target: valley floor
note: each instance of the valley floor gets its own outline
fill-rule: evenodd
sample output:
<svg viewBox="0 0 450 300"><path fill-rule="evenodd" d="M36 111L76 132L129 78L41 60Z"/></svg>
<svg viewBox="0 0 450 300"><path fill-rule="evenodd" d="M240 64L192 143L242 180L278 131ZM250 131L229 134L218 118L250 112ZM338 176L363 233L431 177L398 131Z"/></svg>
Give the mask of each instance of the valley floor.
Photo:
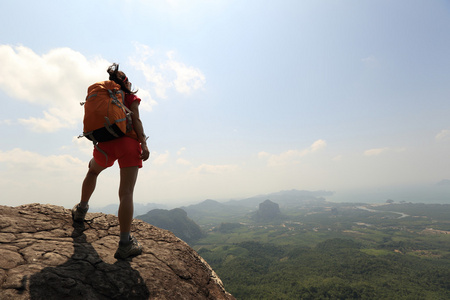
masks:
<svg viewBox="0 0 450 300"><path fill-rule="evenodd" d="M203 227L209 232L205 237L195 243L194 247L208 262L223 280L226 287L237 299L431 299L450 299L450 205L416 204L363 205L346 203L321 206L308 206L282 211L283 216L271 222L257 223L245 216L238 220Z"/></svg>

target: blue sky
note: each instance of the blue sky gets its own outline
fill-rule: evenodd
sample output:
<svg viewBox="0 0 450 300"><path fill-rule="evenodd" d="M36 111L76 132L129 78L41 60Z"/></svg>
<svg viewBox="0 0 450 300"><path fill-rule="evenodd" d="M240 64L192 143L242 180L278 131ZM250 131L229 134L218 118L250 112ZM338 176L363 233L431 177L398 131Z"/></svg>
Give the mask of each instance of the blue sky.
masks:
<svg viewBox="0 0 450 300"><path fill-rule="evenodd" d="M213 0L41 1L1 1L0 40L0 97L3 108L0 112L1 141L0 146L0 204L11 205L34 202L57 204L69 207L79 200L80 188L93 147L87 140L75 138L82 130L82 102L89 84L107 79L106 67L116 61L138 89L142 100L141 115L150 142L151 158L140 171L135 198L136 202L174 204L245 197L290 189L335 191L330 200L379 200L445 201L450 194L450 118L450 1L232 1ZM100 206L117 202L118 165L102 174L91 205Z"/></svg>

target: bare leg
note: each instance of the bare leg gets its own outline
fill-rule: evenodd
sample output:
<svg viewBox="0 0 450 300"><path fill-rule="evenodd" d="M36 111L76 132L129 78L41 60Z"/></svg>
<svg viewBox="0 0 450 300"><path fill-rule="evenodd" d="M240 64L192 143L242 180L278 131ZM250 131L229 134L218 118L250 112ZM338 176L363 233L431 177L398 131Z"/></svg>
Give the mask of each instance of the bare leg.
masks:
<svg viewBox="0 0 450 300"><path fill-rule="evenodd" d="M89 169L84 180L82 185L81 200L80 202L85 202L86 204L89 200L95 189L98 175L102 172L105 168L97 164L93 158L89 163Z"/></svg>
<svg viewBox="0 0 450 300"><path fill-rule="evenodd" d="M120 178L119 195L120 203L118 216L120 225L120 233L126 233L131 231L131 225L133 218L134 205L133 204L133 194L135 185L137 178L139 168L137 167L129 167L120 169Z"/></svg>

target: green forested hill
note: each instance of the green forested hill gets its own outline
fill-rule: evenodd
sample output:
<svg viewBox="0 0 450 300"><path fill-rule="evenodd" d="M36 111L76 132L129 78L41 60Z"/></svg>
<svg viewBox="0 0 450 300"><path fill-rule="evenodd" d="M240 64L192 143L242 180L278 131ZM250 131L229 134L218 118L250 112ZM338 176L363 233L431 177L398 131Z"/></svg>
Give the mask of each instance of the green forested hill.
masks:
<svg viewBox="0 0 450 300"><path fill-rule="evenodd" d="M136 218L144 221L148 223L167 230L171 231L178 237L188 243L193 243L204 235L200 227L192 220L188 217L186 212L179 208L170 210L158 209L151 210L144 215L137 216Z"/></svg>
<svg viewBox="0 0 450 300"><path fill-rule="evenodd" d="M401 204L370 207L371 212L351 204L338 204L321 207L312 207L286 212L290 219L269 224L245 223L225 223L209 231L208 235L197 242L194 247L219 275L228 290L238 299L450 299L450 205Z"/></svg>

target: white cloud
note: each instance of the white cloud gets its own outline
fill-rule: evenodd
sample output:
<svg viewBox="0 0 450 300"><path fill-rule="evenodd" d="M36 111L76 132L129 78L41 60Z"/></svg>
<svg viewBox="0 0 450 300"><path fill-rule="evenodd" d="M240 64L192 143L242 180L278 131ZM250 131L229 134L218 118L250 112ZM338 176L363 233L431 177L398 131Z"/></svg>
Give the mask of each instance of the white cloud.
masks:
<svg viewBox="0 0 450 300"><path fill-rule="evenodd" d="M289 150L287 151L282 153L278 155L271 155L268 160L268 166L280 166L290 164L298 164L299 160L298 159L304 156L304 151L294 150Z"/></svg>
<svg viewBox="0 0 450 300"><path fill-rule="evenodd" d="M192 170L193 173L202 174L216 174L227 173L231 171L234 171L238 169L238 165L217 165L201 164L201 165L197 167Z"/></svg>
<svg viewBox="0 0 450 300"><path fill-rule="evenodd" d="M188 94L195 90L199 89L203 87L205 83L205 77L201 71L197 68L187 66L183 63L174 60L174 54L176 54L172 51L167 53L169 59L162 67L163 70L167 70L175 72L175 79L173 80L173 84L175 88L179 93L184 94Z"/></svg>
<svg viewBox="0 0 450 300"><path fill-rule="evenodd" d="M190 66L188 66L182 62L175 60L175 51L169 51L164 55L143 44L135 43L136 56L129 59L129 63L137 69L142 72L147 82L152 83L152 89L154 90L157 97L163 98L167 97L167 91L173 89L181 94L188 94L203 87L206 81L204 74L197 68Z"/></svg>
<svg viewBox="0 0 450 300"><path fill-rule="evenodd" d="M56 48L40 56L31 49L23 46L0 45L0 88L14 100L24 101L43 108L41 115L24 115L18 118L18 122L36 132L53 132L63 128L73 128L80 123L84 112L79 103L85 100L88 85L107 78L106 69L110 63L101 58L87 59L84 55L69 48ZM169 88L182 94L188 94L203 87L205 83L205 77L200 70L192 66L188 66L174 58L174 52L169 52L165 55L160 55L146 45L136 44L137 57L130 59L130 63L138 70L142 71L147 81L152 84L152 93L146 89L139 88L139 96L144 99L141 108L145 111L150 111L157 103L152 96L153 92L158 97L165 98Z"/></svg>
<svg viewBox="0 0 450 300"><path fill-rule="evenodd" d="M184 165L188 166L192 164L192 163L185 159L179 158L178 158L176 162L178 163L176 164Z"/></svg>
<svg viewBox="0 0 450 300"><path fill-rule="evenodd" d="M80 138L76 137L72 137L72 144L68 146L63 146L59 149L66 152L72 150L70 149L74 149L76 154L77 153L81 153L87 156L92 157L93 153L93 143L86 138L84 137Z"/></svg>
<svg viewBox="0 0 450 300"><path fill-rule="evenodd" d="M170 155L168 151L164 152L166 153L161 153L161 154L156 152L152 152L151 155L152 159L152 163L155 165L162 165L167 163L169 159Z"/></svg>
<svg viewBox="0 0 450 300"><path fill-rule="evenodd" d="M139 88L139 90L137 96L145 101L141 101L139 110L142 111L146 111L150 112L153 110L153 106L155 106L159 104L152 98L151 93L147 90Z"/></svg>
<svg viewBox="0 0 450 300"><path fill-rule="evenodd" d="M33 50L23 46L0 45L0 88L6 92L12 98L44 107L43 116L25 116L18 121L23 124L38 132L51 132L63 128L73 127L81 121L83 111L79 104L85 99L87 87L94 82L99 81L106 76L106 69L109 63L103 59L97 58L89 60L80 53L68 48L51 49L48 53L41 55L36 54Z"/></svg>
<svg viewBox="0 0 450 300"><path fill-rule="evenodd" d="M262 159L265 158L272 156L270 155L272 154L262 151L258 153L258 158Z"/></svg>
<svg viewBox="0 0 450 300"><path fill-rule="evenodd" d="M184 152L186 149L186 147L184 147L180 148L177 152L177 155L181 155L183 151Z"/></svg>
<svg viewBox="0 0 450 300"><path fill-rule="evenodd" d="M320 139L315 141L311 146L303 150L289 150L284 152L277 155L268 153L266 152L262 152L258 153L258 158L263 159L267 159L268 166L281 166L291 164L296 164L300 163L299 159L307 155L318 151L326 147L326 141Z"/></svg>
<svg viewBox="0 0 450 300"><path fill-rule="evenodd" d="M385 147L381 147L383 148L375 148L364 151L364 155L367 156L376 156L380 155L384 153L398 153L405 152L407 149L403 147L393 148Z"/></svg>
<svg viewBox="0 0 450 300"><path fill-rule="evenodd" d="M309 150L305 150L309 153L310 152L314 152L326 147L326 142L324 140L318 139L320 140L315 141L311 146Z"/></svg>
<svg viewBox="0 0 450 300"><path fill-rule="evenodd" d="M383 147L385 148L377 148L371 149L364 151L364 155L367 156L375 156L379 155L384 152L388 151L390 149L387 147Z"/></svg>
<svg viewBox="0 0 450 300"><path fill-rule="evenodd" d="M450 130L444 129L445 130L441 130L435 137L436 140L439 141L445 141L450 139Z"/></svg>
<svg viewBox="0 0 450 300"><path fill-rule="evenodd" d="M13 121L9 119L3 119L5 120L0 120L0 124L9 125L7 126L13 125Z"/></svg>
<svg viewBox="0 0 450 300"><path fill-rule="evenodd" d="M27 119L18 119L19 123L25 125L33 131L38 132L52 132L62 128L69 128L74 126L76 121L73 117L63 118L68 115L66 111L55 108L50 108L49 111L43 111L44 117L40 118L31 117ZM80 114L75 114L78 116Z"/></svg>
<svg viewBox="0 0 450 300"><path fill-rule="evenodd" d="M68 155L56 155L44 156L40 154L20 149L19 147L8 151L0 151L0 163L4 163L6 166L9 174L14 173L19 173L25 177L24 170L27 174L31 171L38 171L43 173L41 174L46 174L55 172L60 173L64 173L75 168L85 165L85 163L79 159Z"/></svg>
<svg viewBox="0 0 450 300"><path fill-rule="evenodd" d="M18 148L7 151L0 151L0 189L2 192L2 204L9 205L17 205L36 202L45 203L50 203L67 207L72 205L79 201L79 196L82 179L86 173L87 163L77 158L67 154L61 155L48 155L48 156Z"/></svg>
<svg viewBox="0 0 450 300"><path fill-rule="evenodd" d="M151 66L146 63L146 59L142 57L135 58L130 59L130 64L138 70L142 72L147 82L152 83L152 88L155 92L156 96L160 98L166 98L166 90L170 88L171 86L170 82L163 78L163 74L159 73L155 66Z"/></svg>

